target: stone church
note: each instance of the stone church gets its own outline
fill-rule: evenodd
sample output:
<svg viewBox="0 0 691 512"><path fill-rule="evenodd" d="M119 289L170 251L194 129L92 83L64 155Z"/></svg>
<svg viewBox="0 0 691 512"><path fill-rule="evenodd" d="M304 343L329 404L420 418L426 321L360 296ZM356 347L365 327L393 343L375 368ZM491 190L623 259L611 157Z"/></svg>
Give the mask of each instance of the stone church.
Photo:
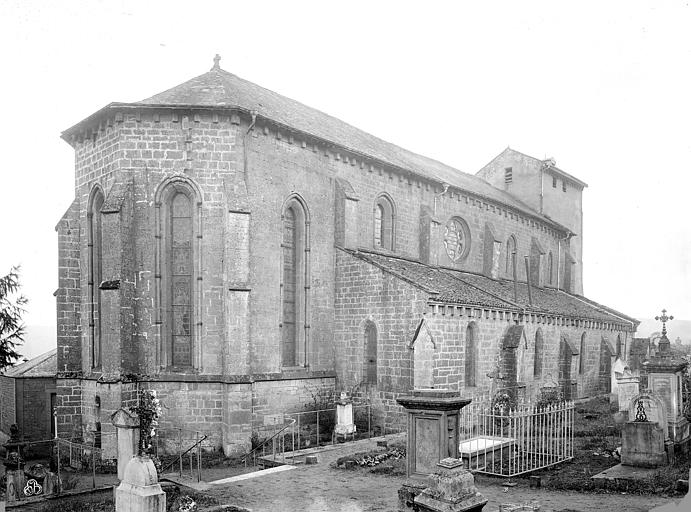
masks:
<svg viewBox="0 0 691 512"><path fill-rule="evenodd" d="M75 150L75 198L57 226L59 242L57 389L58 432L61 437L80 435L100 424L108 431L110 413L135 403L138 389L156 389L165 406L162 426L205 431L227 454L246 448L253 428L269 415L304 410L316 397L343 390L369 398L383 419L393 422L400 412L394 398L414 387L446 387L474 395L499 383L533 397L544 382L558 382L567 397L585 397L608 391L611 363L625 352L639 322L582 296L582 193L586 184L558 167L554 160L540 160L507 148L473 176L388 143L328 115L221 70L218 56L211 70L176 87L135 103L111 103L61 134Z"/></svg>

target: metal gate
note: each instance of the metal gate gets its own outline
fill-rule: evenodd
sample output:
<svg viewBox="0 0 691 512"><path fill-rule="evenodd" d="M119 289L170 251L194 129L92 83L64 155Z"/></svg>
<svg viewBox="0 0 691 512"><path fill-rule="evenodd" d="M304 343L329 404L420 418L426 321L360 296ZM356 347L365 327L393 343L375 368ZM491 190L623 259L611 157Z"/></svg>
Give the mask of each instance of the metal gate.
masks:
<svg viewBox="0 0 691 512"><path fill-rule="evenodd" d="M463 458L468 468L475 471L498 476L511 477L531 472L573 459L573 446L574 402L562 402L543 406L527 403L515 405L511 408L495 405L489 400L474 401L460 411L460 444L459 457Z"/></svg>

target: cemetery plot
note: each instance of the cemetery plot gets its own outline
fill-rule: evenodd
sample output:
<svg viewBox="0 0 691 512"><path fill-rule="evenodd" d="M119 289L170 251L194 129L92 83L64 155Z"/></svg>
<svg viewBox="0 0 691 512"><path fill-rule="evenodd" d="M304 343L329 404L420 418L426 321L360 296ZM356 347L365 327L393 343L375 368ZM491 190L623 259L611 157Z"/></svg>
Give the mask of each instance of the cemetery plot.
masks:
<svg viewBox="0 0 691 512"><path fill-rule="evenodd" d="M564 462L573 458L573 436L574 406L573 402L564 402L542 406L528 403L516 404L509 407L499 406L488 399L481 399L473 402L461 410L460 419L460 439L459 452L469 468L487 474L509 477L516 476Z"/></svg>

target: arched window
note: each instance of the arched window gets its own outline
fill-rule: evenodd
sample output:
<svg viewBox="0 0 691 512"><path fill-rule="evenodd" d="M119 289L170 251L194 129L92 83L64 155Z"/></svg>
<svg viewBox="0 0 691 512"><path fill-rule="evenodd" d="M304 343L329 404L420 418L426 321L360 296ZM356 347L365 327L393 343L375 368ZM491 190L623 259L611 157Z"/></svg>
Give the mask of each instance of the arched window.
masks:
<svg viewBox="0 0 691 512"><path fill-rule="evenodd" d="M377 383L377 332L376 325L372 322L368 321L365 328L364 338L365 350L365 358L364 379L366 383L376 385Z"/></svg>
<svg viewBox="0 0 691 512"><path fill-rule="evenodd" d="M394 251L395 221L394 208L392 200L386 195L382 194L376 199L374 210L374 247Z"/></svg>
<svg viewBox="0 0 691 512"><path fill-rule="evenodd" d="M281 297L282 304L281 311L281 363L283 367L305 366L307 362L307 355L306 351L308 331L307 307L308 303L309 277L309 254L308 235L309 225L306 207L297 197L293 197L286 204L283 211L282 220L281 268L282 274L281 286L282 290Z"/></svg>
<svg viewBox="0 0 691 512"><path fill-rule="evenodd" d="M506 263L505 268L508 278L512 279L514 272L514 266L515 260L514 255L516 252L517 246L515 237L512 235L507 239L506 246Z"/></svg>
<svg viewBox="0 0 691 512"><path fill-rule="evenodd" d="M539 327L535 335L534 360L534 370L533 372L534 378L541 378L542 375L543 359L544 342L542 330Z"/></svg>
<svg viewBox="0 0 691 512"><path fill-rule="evenodd" d="M101 294L100 285L102 281L102 216L101 211L104 201L104 196L100 187L96 186L92 192L87 213L88 227L88 241L89 275L88 279L90 308L89 321L89 331L91 358L91 367L96 368L101 367Z"/></svg>
<svg viewBox="0 0 691 512"><path fill-rule="evenodd" d="M201 320L201 313L199 309L200 277L199 258L201 241L200 224L201 201L197 187L190 180L183 178L177 178L164 184L156 194L156 206L159 210L157 230L158 246L157 270L156 275L158 283L157 296L160 306L158 321L161 325L160 362L161 366L182 370L201 366L201 348L199 344Z"/></svg>
<svg viewBox="0 0 691 512"><path fill-rule="evenodd" d="M583 374L585 371L586 359L586 333L584 332L581 337L580 345L579 350L580 350L579 355L579 374Z"/></svg>
<svg viewBox="0 0 691 512"><path fill-rule="evenodd" d="M477 368L477 328L475 322L470 322L467 327L466 332L465 364L465 387L475 387L477 384L476 380Z"/></svg>
<svg viewBox="0 0 691 512"><path fill-rule="evenodd" d="M553 283L553 256L551 250L548 255L547 267L548 277L547 282L548 280L548 284L552 285Z"/></svg>

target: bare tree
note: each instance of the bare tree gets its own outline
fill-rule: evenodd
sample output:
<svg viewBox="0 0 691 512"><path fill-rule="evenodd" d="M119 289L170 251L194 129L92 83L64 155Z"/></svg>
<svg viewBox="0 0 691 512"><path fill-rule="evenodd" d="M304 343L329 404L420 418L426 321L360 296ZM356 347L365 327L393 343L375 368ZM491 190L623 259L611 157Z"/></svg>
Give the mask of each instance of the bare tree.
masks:
<svg viewBox="0 0 691 512"><path fill-rule="evenodd" d="M15 349L23 343L23 339L25 327L21 317L25 312L24 307L27 303L27 299L18 292L21 287L19 280L19 267L13 267L8 274L0 278L0 372L6 368L14 365L15 361L22 356Z"/></svg>

